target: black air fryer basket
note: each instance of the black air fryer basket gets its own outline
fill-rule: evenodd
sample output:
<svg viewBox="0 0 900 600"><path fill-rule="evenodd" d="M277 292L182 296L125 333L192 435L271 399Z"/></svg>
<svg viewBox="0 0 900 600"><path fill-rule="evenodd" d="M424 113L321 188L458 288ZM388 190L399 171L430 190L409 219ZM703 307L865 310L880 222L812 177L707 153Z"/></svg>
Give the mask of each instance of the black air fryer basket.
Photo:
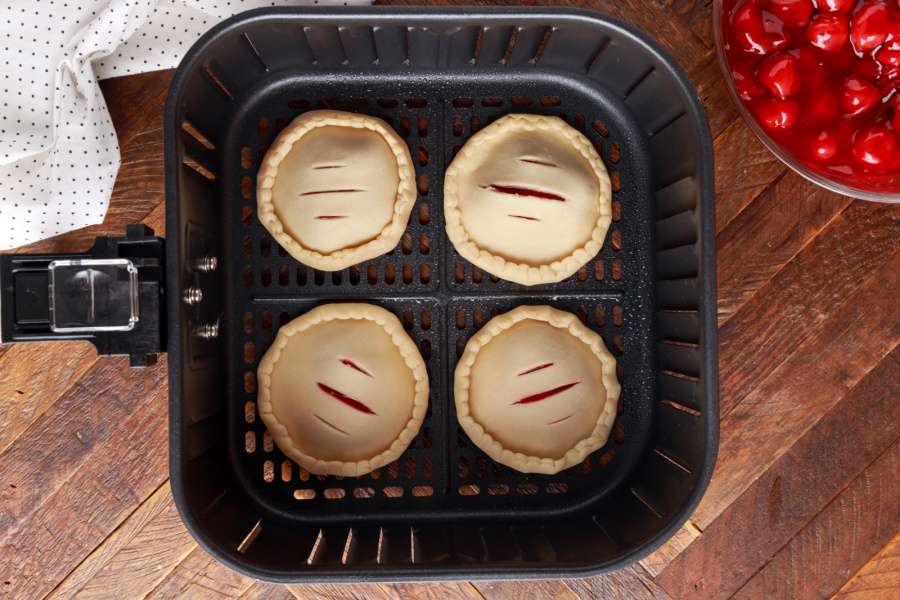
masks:
<svg viewBox="0 0 900 600"><path fill-rule="evenodd" d="M683 72L652 42L630 26L591 12L551 9L346 8L342 9L266 9L237 16L211 30L189 51L173 79L165 114L167 218L165 282L153 269L163 263L148 257L161 242L132 227L126 239L101 240L91 256L131 257L139 274L110 270L110 277L136 277L142 294L135 332L67 334L92 340L102 352L131 351L136 363L153 343L153 317L166 318L170 385L170 469L174 497L190 531L212 555L243 573L274 581L580 576L618 567L647 554L677 530L700 499L714 467L718 430L712 149L705 116ZM275 448L256 410L256 367L281 325L319 304L343 301L372 302L396 313L426 359L431 383L430 408L420 433L399 461L357 478L309 475ZM442 208L443 172L470 134L503 115L516 112L557 115L586 134L599 150L613 181L613 221L601 252L576 274L559 284L526 287L496 279L461 258L444 235ZM491 317L522 304L546 304L574 313L601 335L618 360L622 394L611 440L579 465L552 476L523 474L493 462L472 444L457 423L452 394L453 371L467 339ZM403 240L391 253L335 273L312 270L290 257L271 239L256 217L255 176L261 158L279 130L300 113L326 107L375 115L390 123L407 142L417 169L418 199ZM47 257L5 260L3 275L21 287L46 287ZM61 337L15 317L5 340ZM153 285L165 287L167 314L153 313ZM64 307L57 299L56 320Z"/></svg>

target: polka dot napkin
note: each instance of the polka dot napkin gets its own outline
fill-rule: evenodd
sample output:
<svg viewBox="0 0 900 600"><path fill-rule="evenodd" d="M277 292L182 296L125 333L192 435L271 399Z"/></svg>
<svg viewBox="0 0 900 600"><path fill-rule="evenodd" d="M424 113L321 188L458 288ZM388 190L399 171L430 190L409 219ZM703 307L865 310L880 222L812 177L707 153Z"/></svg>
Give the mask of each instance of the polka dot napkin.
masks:
<svg viewBox="0 0 900 600"><path fill-rule="evenodd" d="M119 164L119 146L97 79L174 67L196 39L217 22L233 14L262 6L316 4L369 4L366 0L333 1L318 0L0 0L0 251L100 222L104 219Z"/></svg>

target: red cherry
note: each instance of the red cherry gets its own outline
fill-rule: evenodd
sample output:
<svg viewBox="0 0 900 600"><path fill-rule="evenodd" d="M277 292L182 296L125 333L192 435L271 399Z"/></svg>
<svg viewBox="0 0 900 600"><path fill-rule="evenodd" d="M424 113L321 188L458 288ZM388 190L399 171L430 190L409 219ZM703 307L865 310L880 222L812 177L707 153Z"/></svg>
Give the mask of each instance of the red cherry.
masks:
<svg viewBox="0 0 900 600"><path fill-rule="evenodd" d="M849 26L846 19L841 16L829 14L817 14L812 20L807 30L807 40L814 46L826 52L834 52L841 49L846 43L849 36Z"/></svg>
<svg viewBox="0 0 900 600"><path fill-rule="evenodd" d="M865 57L856 59L855 63L853 66L853 72L865 79L874 80L879 76L880 69L878 63L867 56Z"/></svg>
<svg viewBox="0 0 900 600"><path fill-rule="evenodd" d="M760 96L766 93L764 89L755 78L749 68L736 65L732 67L732 73L735 87L741 99L747 101Z"/></svg>
<svg viewBox="0 0 900 600"><path fill-rule="evenodd" d="M821 160L829 160L836 154L838 146L837 138L834 133L824 130L812 138L810 148L812 156L816 159Z"/></svg>
<svg viewBox="0 0 900 600"><path fill-rule="evenodd" d="M900 108L900 93L896 93L897 90L900 90L900 85L893 92L890 90L884 95L888 96L886 103L890 107Z"/></svg>
<svg viewBox="0 0 900 600"><path fill-rule="evenodd" d="M894 112L893 116L891 120L891 124L895 133L895 135L900 133L900 109L895 107L893 112Z"/></svg>
<svg viewBox="0 0 900 600"><path fill-rule="evenodd" d="M881 97L880 92L876 86L867 80L853 74L845 80L842 87L841 102L841 108L843 112L849 115L858 115L870 109L877 104Z"/></svg>
<svg viewBox="0 0 900 600"><path fill-rule="evenodd" d="M892 95L895 91L900 90L900 65L891 65L884 68L878 79L878 82L881 87L881 95L883 99Z"/></svg>
<svg viewBox="0 0 900 600"><path fill-rule="evenodd" d="M884 45L874 54L874 58L883 65L888 66L895 66L900 65L900 50L888 48L888 45Z"/></svg>
<svg viewBox="0 0 900 600"><path fill-rule="evenodd" d="M887 41L893 41L893 49L900 49L900 20L896 20L896 16L894 20L890 20L887 31ZM900 2L898 2L898 8L900 8Z"/></svg>
<svg viewBox="0 0 900 600"><path fill-rule="evenodd" d="M816 0L818 9L824 12L846 12L850 10L855 2L855 0Z"/></svg>
<svg viewBox="0 0 900 600"><path fill-rule="evenodd" d="M890 26L890 18L885 4L881 3L876 4L870 3L865 3L854 14L851 21L851 31L850 38L855 48L861 52L866 52L875 48L883 43L887 37Z"/></svg>
<svg viewBox="0 0 900 600"><path fill-rule="evenodd" d="M777 129L786 130L791 128L796 123L799 113L799 106L797 102L793 100L789 100L768 99L760 102L757 108L757 116L762 125L768 129Z"/></svg>
<svg viewBox="0 0 900 600"><path fill-rule="evenodd" d="M794 56L785 52L780 52L769 57L761 64L757 75L760 82L775 96L782 99L792 96L799 89L799 60Z"/></svg>
<svg viewBox="0 0 900 600"><path fill-rule="evenodd" d="M869 127L856 132L853 139L852 150L854 156L858 161L873 167L883 167L895 160L895 152L897 144L896 136L889 129L878 127Z"/></svg>
<svg viewBox="0 0 900 600"><path fill-rule="evenodd" d="M820 123L829 121L837 115L839 110L839 105L837 93L832 86L827 86L820 89L816 94L812 95L808 103L804 112L804 119L813 123Z"/></svg>
<svg viewBox="0 0 900 600"><path fill-rule="evenodd" d="M813 7L810 0L768 0L767 4L769 11L780 19L787 27L799 27L808 23L813 12Z"/></svg>
<svg viewBox="0 0 900 600"><path fill-rule="evenodd" d="M736 43L744 52L760 55L767 55L785 45L787 41L783 34L773 33L768 33L765 28L761 11L757 3L752 0L748 0L733 13L732 20L732 25Z"/></svg>

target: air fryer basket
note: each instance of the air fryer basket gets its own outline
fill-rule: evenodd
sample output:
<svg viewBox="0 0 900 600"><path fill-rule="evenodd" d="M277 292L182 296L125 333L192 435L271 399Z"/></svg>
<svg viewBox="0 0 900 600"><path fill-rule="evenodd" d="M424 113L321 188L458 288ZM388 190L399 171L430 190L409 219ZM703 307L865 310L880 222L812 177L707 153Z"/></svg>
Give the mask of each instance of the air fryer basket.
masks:
<svg viewBox="0 0 900 600"><path fill-rule="evenodd" d="M213 29L189 52L173 80L166 111L167 239L171 477L176 501L191 532L213 555L241 571L272 581L584 575L618 566L650 551L679 527L704 491L714 463L718 418L716 373L712 169L711 146L703 112L680 70L638 31L593 13L562 10L377 8L369 9L269 9L242 14ZM420 434L399 461L359 478L314 477L285 458L272 442L256 411L256 365L282 324L320 303L368 301L396 312L426 359L432 386L429 412ZM459 257L443 233L442 176L457 149L479 128L512 111L559 115L591 138L610 170L615 217L603 249L587 266L563 283L528 288L498 280ZM452 371L468 337L489 319L520 304L548 304L574 313L600 334L618 359L623 392L611 441L579 465L554 476L525 475L490 461L457 426L452 397ZM336 273L317 272L293 260L268 235L255 216L255 174L268 143L293 116L324 106L380 116L407 140L416 166L419 197L404 238L391 253ZM216 256L221 268L212 272L197 267L208 256ZM184 302L188 288L200 288L201 302Z"/></svg>

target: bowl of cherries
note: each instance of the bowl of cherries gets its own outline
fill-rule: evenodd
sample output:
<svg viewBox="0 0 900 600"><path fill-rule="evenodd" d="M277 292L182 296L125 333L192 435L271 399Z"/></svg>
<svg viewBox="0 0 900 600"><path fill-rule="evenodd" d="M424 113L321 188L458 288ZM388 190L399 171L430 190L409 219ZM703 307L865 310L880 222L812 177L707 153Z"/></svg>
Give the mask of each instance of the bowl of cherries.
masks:
<svg viewBox="0 0 900 600"><path fill-rule="evenodd" d="M900 202L900 0L715 0L714 23L718 56L731 92L745 120L760 139L783 162L808 179L838 193L880 202Z"/></svg>

